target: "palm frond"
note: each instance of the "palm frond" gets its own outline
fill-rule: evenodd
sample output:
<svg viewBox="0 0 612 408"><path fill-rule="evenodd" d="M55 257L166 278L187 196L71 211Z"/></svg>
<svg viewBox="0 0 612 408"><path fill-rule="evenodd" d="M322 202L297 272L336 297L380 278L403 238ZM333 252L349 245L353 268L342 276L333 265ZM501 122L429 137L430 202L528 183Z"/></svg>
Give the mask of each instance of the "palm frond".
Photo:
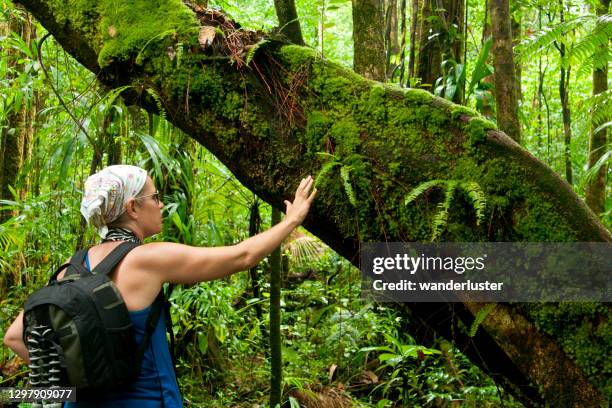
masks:
<svg viewBox="0 0 612 408"><path fill-rule="evenodd" d="M17 217L12 217L0 225L0 247L4 252L8 251L11 247L16 248L20 248L24 245L25 232L20 223Z"/></svg>
<svg viewBox="0 0 612 408"><path fill-rule="evenodd" d="M291 255L290 261L293 266L302 266L307 265L314 260L319 259L326 249L325 245L319 240L313 237L299 233L293 233L294 237L288 242L282 248L289 251Z"/></svg>
<svg viewBox="0 0 612 408"><path fill-rule="evenodd" d="M581 187L583 187L595 177L601 168L603 166L609 161L611 160L612 156L612 145L607 145L607 149L594 165L590 168L588 170L585 174L583 179L581 183ZM612 122L609 123L612 124Z"/></svg>

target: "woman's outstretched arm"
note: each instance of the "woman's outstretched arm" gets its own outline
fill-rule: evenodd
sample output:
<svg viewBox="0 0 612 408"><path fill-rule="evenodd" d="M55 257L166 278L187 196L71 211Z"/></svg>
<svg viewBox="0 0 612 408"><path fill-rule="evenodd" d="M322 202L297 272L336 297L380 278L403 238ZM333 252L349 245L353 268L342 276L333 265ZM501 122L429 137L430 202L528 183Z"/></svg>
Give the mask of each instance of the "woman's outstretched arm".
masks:
<svg viewBox="0 0 612 408"><path fill-rule="evenodd" d="M158 275L162 281L177 283L193 283L221 278L237 272L249 269L270 253L298 226L303 222L316 195L316 189L312 188L315 180L310 176L303 179L297 189L293 202L285 201L287 208L284 220L267 230L235 245L222 247L195 247L172 243L152 243L135 249L133 260L135 267Z"/></svg>

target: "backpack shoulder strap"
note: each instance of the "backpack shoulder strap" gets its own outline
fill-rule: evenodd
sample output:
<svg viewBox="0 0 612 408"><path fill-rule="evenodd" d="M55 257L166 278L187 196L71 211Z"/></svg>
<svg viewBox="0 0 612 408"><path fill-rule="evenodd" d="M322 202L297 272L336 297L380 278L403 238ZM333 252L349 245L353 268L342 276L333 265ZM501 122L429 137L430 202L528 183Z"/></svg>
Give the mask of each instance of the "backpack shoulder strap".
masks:
<svg viewBox="0 0 612 408"><path fill-rule="evenodd" d="M165 300L164 294L162 288L153 303L145 324L145 333L142 341L139 346L137 350L136 361L137 366L141 365L144 354L150 343L152 335L156 328L162 313Z"/></svg>
<svg viewBox="0 0 612 408"><path fill-rule="evenodd" d="M68 276L78 274L82 275L89 273L82 265L88 250L88 248L85 248L78 251L72 256L68 262L62 265L54 272L49 281L49 283L56 281L58 276L60 272L67 268L65 276Z"/></svg>
<svg viewBox="0 0 612 408"><path fill-rule="evenodd" d="M112 252L107 256L93 269L92 273L101 273L106 274L110 273L117 264L123 259L125 255L133 249L141 244L130 242L123 242L112 250Z"/></svg>
<svg viewBox="0 0 612 408"><path fill-rule="evenodd" d="M78 251L70 258L69 263L75 264L83 264L84 261L89 248L84 248Z"/></svg>

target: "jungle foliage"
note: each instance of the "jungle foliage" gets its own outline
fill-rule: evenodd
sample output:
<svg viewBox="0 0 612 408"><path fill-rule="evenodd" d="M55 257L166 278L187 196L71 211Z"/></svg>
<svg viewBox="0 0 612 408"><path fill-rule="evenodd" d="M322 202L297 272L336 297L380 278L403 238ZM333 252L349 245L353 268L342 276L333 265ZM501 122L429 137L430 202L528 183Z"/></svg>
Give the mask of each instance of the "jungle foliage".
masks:
<svg viewBox="0 0 612 408"><path fill-rule="evenodd" d="M2 87L0 117L3 135L18 131L11 117L24 109L35 112L30 150L9 188L11 195L0 200L0 324L0 336L21 307L28 293L44 284L55 266L59 266L77 247L94 243L97 236L82 224L79 212L82 182L93 169L120 162L139 165L149 170L165 201L163 232L153 239L202 246L230 245L246 238L256 208L266 228L272 215L269 205L262 205L213 155L169 123L161 103L158 116L124 103L120 89L105 89L18 6L6 1L3 5L0 67ZM289 407L331 401L340 406L389 407L395 406L472 407L523 406L446 340L439 338L426 348L405 330L407 323L394 309L360 300L358 270L303 229L284 242L281 334L283 338L284 398ZM571 165L574 173L573 188L582 195L587 180L612 158L610 143L595 169L587 169L589 129L592 117L600 124L598 131L610 130L612 106L611 90L592 97L591 70L609 62L612 54L595 52L608 45L612 31L611 15L597 17L590 2L571 5L519 1L512 4L512 15L523 24L516 52L521 69L520 123L522 145L560 174L564 174L564 147L561 105L557 89L559 67L571 68L569 100L572 110ZM195 406L253 406L266 403L269 387L269 262L263 261L254 275L238 274L224 280L174 288L170 296L177 349L181 391ZM489 52L492 43L482 35L486 13L484 2L466 1L468 29L463 39L466 56L463 61L444 60L432 92L453 101L460 94L462 103L493 119L495 111ZM296 1L304 41L326 57L348 67L352 65L351 2L340 0ZM452 200L462 198L472 206L476 221L481 223L486 197L477 183L451 180L432 180L406 192L405 205L410 207L418 197L436 190L442 197L433 225L427 227L433 241L439 239L447 225ZM355 185L364 166L363 156L320 152L322 167L316 183L336 183L353 207L359 205ZM211 2L251 28L272 30L278 21L271 1L256 0L245 4L220 0ZM611 369L606 361L606 350L592 349L568 336L566 346L573 358L580 359L600 381L599 386L608 397L612 395ZM596 319L607 311L600 305L582 305L571 329L584 337L610 338L609 327ZM4 347L0 349L0 386L23 385L27 369ZM553 306L536 310L545 331L560 331ZM612 225L612 196L607 194L605 212L599 215L608 228ZM488 308L472 327L460 327L473 338ZM36 34L27 40L22 36L24 24L30 24ZM562 59L555 48L564 43L568 51ZM388 58L400 67L400 51ZM565 22L559 22L559 7L565 7ZM457 37L457 30L450 29L442 35ZM390 75L390 81L398 84L400 75ZM172 56L180 64L180 54Z"/></svg>

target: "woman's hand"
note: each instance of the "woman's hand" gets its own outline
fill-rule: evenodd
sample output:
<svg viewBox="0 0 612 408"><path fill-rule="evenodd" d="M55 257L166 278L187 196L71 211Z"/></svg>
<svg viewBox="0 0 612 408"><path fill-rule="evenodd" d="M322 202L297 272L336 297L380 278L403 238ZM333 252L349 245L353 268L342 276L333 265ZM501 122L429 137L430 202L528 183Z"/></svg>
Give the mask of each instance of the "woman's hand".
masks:
<svg viewBox="0 0 612 408"><path fill-rule="evenodd" d="M293 203L287 200L284 201L286 208L286 215L285 219L289 221L294 222L298 225L302 223L309 211L311 204L315 197L317 192L316 188L312 189L314 182L313 178L309 175L307 178L303 178L296 191Z"/></svg>

